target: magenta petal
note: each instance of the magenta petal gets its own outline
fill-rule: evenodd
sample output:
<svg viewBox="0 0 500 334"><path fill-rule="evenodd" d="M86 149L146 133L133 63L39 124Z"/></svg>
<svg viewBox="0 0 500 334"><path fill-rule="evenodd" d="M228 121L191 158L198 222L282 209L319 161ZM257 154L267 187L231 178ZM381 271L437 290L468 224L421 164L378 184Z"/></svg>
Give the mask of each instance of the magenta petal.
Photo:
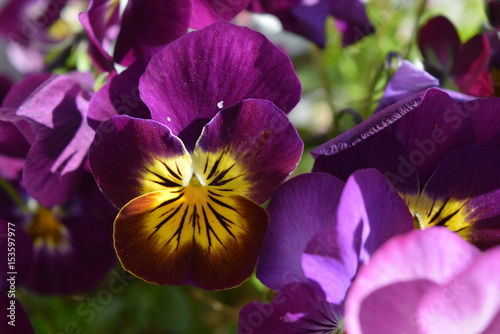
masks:
<svg viewBox="0 0 500 334"><path fill-rule="evenodd" d="M420 30L418 36L418 45L427 65L433 69L447 74L451 73L458 59L454 59L460 54L461 48L461 42L454 26L445 16L438 16L429 20Z"/></svg>
<svg viewBox="0 0 500 334"><path fill-rule="evenodd" d="M496 98L490 98L486 99L476 99L469 109L469 113L464 115L468 116L474 132L477 144L488 144L500 148L500 114L498 111L498 107L500 103L500 100Z"/></svg>
<svg viewBox="0 0 500 334"><path fill-rule="evenodd" d="M245 196L258 203L262 204L269 199L274 192L291 174L295 169L303 152L303 143L293 125L288 119L285 114L270 102L265 100L256 100L250 99L237 104L220 112L204 128L196 147L203 151L216 154L223 151L229 154L246 169L245 180L251 184L249 191Z"/></svg>
<svg viewBox="0 0 500 334"><path fill-rule="evenodd" d="M429 290L421 300L416 318L418 325L423 332L431 334L446 333L497 333L499 328L500 316L500 248L495 248L480 256L464 270L447 283Z"/></svg>
<svg viewBox="0 0 500 334"><path fill-rule="evenodd" d="M129 201L143 194L143 188L142 183L147 172L149 164L160 158L169 158L187 153L182 143L177 137L173 136L168 128L162 124L151 120L135 119L125 115L116 116L102 124L97 131L89 153L89 160L92 171L101 190L116 207L120 208Z"/></svg>
<svg viewBox="0 0 500 334"><path fill-rule="evenodd" d="M267 208L270 216L270 221L257 266L257 277L267 286L273 289L278 289L289 283L307 281L302 271L301 264L301 256L312 237L320 232L328 230L335 226L335 215L343 183L330 175L322 173L311 173L297 176L280 187L271 200Z"/></svg>
<svg viewBox="0 0 500 334"><path fill-rule="evenodd" d="M476 248L465 241L458 235L442 227L434 227L424 230L416 230L403 235L394 237L382 246L371 258L369 263L360 270L347 295L345 312L347 332L351 334L370 333L399 333L404 332L415 333L416 325L415 312L422 294L437 284L444 284L456 274L471 265L482 253Z"/></svg>
<svg viewBox="0 0 500 334"><path fill-rule="evenodd" d="M198 31L192 32L170 44L153 57L139 83L140 96L150 109L152 118L169 126L173 134L179 136L191 151L204 126L220 109L229 107L247 98L257 98L271 101L280 109L287 113L296 105L300 97L301 87L289 58L261 34L244 27L238 27L226 22L220 22Z"/></svg>
<svg viewBox="0 0 500 334"><path fill-rule="evenodd" d="M193 0L193 7L189 27L195 29L200 29L218 21L224 20L228 21L235 17L240 12L248 6L250 0L240 0L236 1L226 0L220 0L216 1L210 0Z"/></svg>
<svg viewBox="0 0 500 334"><path fill-rule="evenodd" d="M123 13L120 30L116 43L114 55L115 61L123 65L128 66L143 54L155 47L167 44L175 40L183 35L187 32L191 11L191 2L184 0L137 0L133 1L129 1Z"/></svg>
<svg viewBox="0 0 500 334"><path fill-rule="evenodd" d="M347 182L342 193L337 212L337 223L335 227L335 233L320 233L309 243L302 258L302 268L306 277L319 283L331 303L342 303L352 280L355 276L360 265L367 263L371 255L387 240L392 237L413 230L413 219L404 202L381 173L372 169L355 171Z"/></svg>

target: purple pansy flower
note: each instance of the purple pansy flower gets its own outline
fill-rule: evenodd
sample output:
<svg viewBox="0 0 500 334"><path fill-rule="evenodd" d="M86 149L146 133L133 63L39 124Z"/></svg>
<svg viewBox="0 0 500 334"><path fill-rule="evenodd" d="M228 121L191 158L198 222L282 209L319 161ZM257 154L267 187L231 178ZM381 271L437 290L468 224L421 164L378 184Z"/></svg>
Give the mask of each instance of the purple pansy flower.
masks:
<svg viewBox="0 0 500 334"><path fill-rule="evenodd" d="M368 18L364 4L358 0L282 0L278 1L272 0L253 0L250 4L249 9L256 12L263 12L272 14L278 17L281 21L285 29L303 36L323 47L326 42L325 24L328 16L332 15L335 19L336 26L343 36L343 46L350 45L365 36L373 33L375 29Z"/></svg>
<svg viewBox="0 0 500 334"><path fill-rule="evenodd" d="M86 173L78 185L76 194L64 203L48 208L41 205L35 200L26 195L21 186L14 187L26 203L22 209L2 192L2 205L0 209L0 218L15 224L17 230L23 229L27 232L33 251L33 260L21 283L27 289L44 294L71 294L83 292L91 288L101 280L108 271L116 262L116 257L112 244L112 221L117 211L104 197L97 187L91 174ZM16 258L21 261L21 247Z"/></svg>
<svg viewBox="0 0 500 334"><path fill-rule="evenodd" d="M191 284L206 289L223 289L239 285L251 275L268 222L267 212L258 205L264 203L293 170L301 157L303 144L286 115L300 99L300 84L288 57L259 33L223 21L187 35L168 45L152 58L140 80L139 89L141 99L150 110L151 119L140 119L124 115L116 116L100 125L90 151L90 165L101 190L116 207L121 208L114 225L114 239L116 251L124 268L142 279L159 284Z"/></svg>
<svg viewBox="0 0 500 334"><path fill-rule="evenodd" d="M439 79L442 86L447 86L450 78L461 92L470 95L488 97L493 95L493 85L487 68L490 57L490 45L487 36L484 34L476 35L464 44L462 44L455 28L451 22L444 16L437 16L428 21L420 30L418 36L418 42L420 50L424 58L424 63L428 72L435 76Z"/></svg>
<svg viewBox="0 0 500 334"><path fill-rule="evenodd" d="M428 334L441 333L499 333L500 326L500 248L496 247L484 253L444 228L434 227L424 231L414 231L404 235L395 237L382 246L372 257L369 263L360 270L348 293L345 308L346 331L351 334L388 333Z"/></svg>
<svg viewBox="0 0 500 334"><path fill-rule="evenodd" d="M89 73L83 73L73 72L65 75L44 75L30 76L14 86L4 102L0 117L15 124L30 145L23 168L23 182L31 196L46 207L64 203L73 194L84 171L88 148L94 136L94 132L87 123L86 117L88 104L93 91L93 76ZM22 155L27 148L27 143L19 139L15 141L10 136L7 142L14 143L23 149L18 151Z"/></svg>
<svg viewBox="0 0 500 334"><path fill-rule="evenodd" d="M344 180L354 171L361 168L377 168L392 182L409 207L415 219L415 227L422 228L435 225L447 226L483 249L498 244L500 237L500 207L498 199L500 192L500 116L498 109L500 101L496 98L480 99L456 103L444 92L432 88L407 98L380 111L364 122L312 151L315 158L314 171L325 171Z"/></svg>
<svg viewBox="0 0 500 334"><path fill-rule="evenodd" d="M412 218L404 202L380 172L372 169L355 171L345 183L325 173L316 173L300 175L287 182L275 193L268 206L270 222L257 267L257 277L268 287L280 291L271 304L267 305L255 302L248 305L240 312L239 325L240 333L279 333L330 332L340 327L345 296L360 267L369 261L371 254L390 237L412 230Z"/></svg>

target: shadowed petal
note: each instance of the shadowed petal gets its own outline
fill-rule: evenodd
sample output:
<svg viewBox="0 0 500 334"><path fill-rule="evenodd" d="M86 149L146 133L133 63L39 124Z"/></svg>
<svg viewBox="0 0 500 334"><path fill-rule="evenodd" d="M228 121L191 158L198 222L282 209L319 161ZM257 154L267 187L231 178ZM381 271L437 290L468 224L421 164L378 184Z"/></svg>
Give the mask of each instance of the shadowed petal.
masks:
<svg viewBox="0 0 500 334"><path fill-rule="evenodd" d="M253 271L268 222L268 216L265 210L255 203L241 196L227 196L214 199L207 188L191 184L179 191L158 191L146 194L133 200L123 207L115 221L114 237L117 254L124 268L142 279L153 283L174 285L191 284L207 290L227 289L239 285L249 277Z"/></svg>
<svg viewBox="0 0 500 334"><path fill-rule="evenodd" d="M271 304L265 304L258 302L253 302L247 305L240 311L238 325L238 333L243 334L267 334L271 333L275 334L308 333L336 333L332 330L343 328L340 324L343 317L341 306L328 303L325 299L324 293L313 283L290 283L283 287L276 295Z"/></svg>
<svg viewBox="0 0 500 334"><path fill-rule="evenodd" d="M133 1L129 1L123 13L120 30L116 42L114 56L115 61L125 66L129 66L138 58L143 54L153 48L161 45L165 45L175 40L183 35L187 32L191 11L191 2L184 0L137 0Z"/></svg>
<svg viewBox="0 0 500 334"><path fill-rule="evenodd" d="M303 274L301 266L301 257L311 239L317 234L333 228L336 222L335 216L340 195L343 185L341 181L325 173L313 173L300 175L291 179L280 187L274 195L267 208L270 216L270 224L263 245L257 268L257 277L268 287L272 289L279 289L288 283L297 282L307 282L307 278Z"/></svg>
<svg viewBox="0 0 500 334"><path fill-rule="evenodd" d="M276 108L271 102L263 100L246 100L227 109L223 110L209 123L205 127L193 153L193 159L195 170L206 176L207 183L221 189L232 190L237 194L247 197L260 204L268 200L280 184L284 182L296 168L303 151L303 143L293 125L282 111ZM208 163L208 156L225 160L217 162L219 173L215 173L206 166L213 166L217 163ZM240 185L240 179L244 180L245 185Z"/></svg>
<svg viewBox="0 0 500 334"><path fill-rule="evenodd" d="M132 199L145 193L152 191L160 190L170 187L177 188L188 182L191 177L191 159L180 140L171 134L170 130L162 124L151 120L135 119L124 115L114 117L110 120L103 123L98 129L90 150L89 156L91 169L101 190L115 206L119 208Z"/></svg>
<svg viewBox="0 0 500 334"><path fill-rule="evenodd" d="M413 230L413 219L406 205L382 174L374 169L355 171L347 181L342 193L337 211L337 223L334 227L334 231L319 233L308 245L302 257L302 268L306 277L319 283L325 293L329 302L339 304L343 302L347 290L361 265L367 263L371 255L387 240L392 237Z"/></svg>
<svg viewBox="0 0 500 334"><path fill-rule="evenodd" d="M235 1L225 0L220 0L216 1L210 0L193 0L193 7L189 27L195 29L200 29L218 21L224 20L228 21L235 17L240 12L246 8L250 1L251 0L239 0Z"/></svg>
<svg viewBox="0 0 500 334"><path fill-rule="evenodd" d="M198 31L192 32L170 44L153 57L139 83L140 96L150 110L152 118L169 126L173 134L181 138L188 150L192 151L204 125L221 109L229 107L247 98L257 98L271 101L280 109L287 113L297 104L301 91L300 84L288 57L261 34L244 27L238 27L226 22L220 22Z"/></svg>

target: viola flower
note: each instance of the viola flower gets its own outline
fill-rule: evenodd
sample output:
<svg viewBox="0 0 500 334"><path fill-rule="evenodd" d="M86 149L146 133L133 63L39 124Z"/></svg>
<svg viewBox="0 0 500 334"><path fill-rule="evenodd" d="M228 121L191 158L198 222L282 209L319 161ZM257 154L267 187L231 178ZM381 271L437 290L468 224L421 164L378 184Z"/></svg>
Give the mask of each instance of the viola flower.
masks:
<svg viewBox="0 0 500 334"><path fill-rule="evenodd" d="M353 172L345 184L336 178L324 173L301 174L282 185L273 196L268 206L270 221L257 267L257 276L268 288L280 290L270 305L255 302L248 305L240 312L239 323L240 333L276 333L333 332L341 327L344 300L347 292L360 267L369 261L371 254L382 244L393 236L412 230L412 218L405 203L381 173L372 169Z"/></svg>
<svg viewBox="0 0 500 334"><path fill-rule="evenodd" d="M5 121L9 121L16 125L29 144L29 149L23 169L23 182L30 195L43 205L49 207L66 202L74 192L84 172L88 149L95 133L87 123L86 117L88 104L93 91L93 76L89 73L72 72L67 74L49 76L45 75L31 76L15 85L4 102L0 117ZM27 146L19 141L19 145L24 148L19 152L24 152Z"/></svg>
<svg viewBox="0 0 500 334"><path fill-rule="evenodd" d="M365 168L376 168L390 180L408 205L414 217L417 229L437 225L446 226L483 249L496 245L500 240L500 207L498 199L500 192L500 173L497 167L500 162L500 115L497 111L499 100L495 98L480 99L456 103L445 93L437 89L431 88L400 101L378 112L359 125L313 150L315 161L313 170L327 172L344 180L355 170Z"/></svg>
<svg viewBox="0 0 500 334"><path fill-rule="evenodd" d="M449 79L463 93L475 96L489 97L493 96L493 85L487 68L490 57L490 45L487 36L483 34L476 35L464 44L462 44L455 28L451 22L444 16L437 16L428 21L420 30L418 36L418 44L421 52L424 58L424 63L427 71L439 79L441 86L445 87L449 85Z"/></svg>
<svg viewBox="0 0 500 334"><path fill-rule="evenodd" d="M144 280L160 284L190 284L209 290L229 288L239 285L251 275L268 222L267 212L258 204L263 204L295 168L302 154L303 144L286 115L300 99L300 85L287 56L259 33L223 21L187 35L168 45L152 58L140 80L139 89L141 99L150 110L151 119L141 119L122 114L100 124L90 151L90 165L100 189L120 211L114 223L114 241L117 254L124 268Z"/></svg>
<svg viewBox="0 0 500 334"><path fill-rule="evenodd" d="M167 1L157 0L128 1L121 14L120 9L120 1L112 0L91 0L87 11L80 13L79 18L81 23L88 35L91 43L90 54L94 61L95 65L104 71L113 71L113 62L128 66L143 54L156 47L167 44L185 34L188 28L191 12L191 2L182 0Z"/></svg>
<svg viewBox="0 0 500 334"><path fill-rule="evenodd" d="M285 29L303 36L309 39L321 47L325 47L326 39L325 26L328 16L332 15L335 19L336 28L340 31L343 37L343 45L346 46L352 44L365 36L372 34L375 30L368 17L363 2L358 0L321 0L317 1L297 0L284 0L280 1L270 0L253 0L250 4L249 10L260 13L269 13L278 17L282 23Z"/></svg>
<svg viewBox="0 0 500 334"><path fill-rule="evenodd" d="M91 174L86 173L83 177L78 186L76 194L67 201L59 205L47 208L28 196L21 186L14 187L26 202L25 207L21 208L2 192L2 205L0 209L0 219L4 219L15 225L17 230L26 231L30 245L33 250L33 260L21 283L23 287L41 294L71 294L80 293L89 289L98 283L117 261L112 244L112 221L117 211L104 197L97 187ZM21 247L17 256L18 265L22 264Z"/></svg>
<svg viewBox="0 0 500 334"><path fill-rule="evenodd" d="M369 263L360 270L347 295L345 310L345 320L347 333L353 334L386 333L409 333L413 334L450 333L497 333L500 328L500 248L496 247L484 253L444 228L435 227L424 231L414 231L404 235L394 237L374 253Z"/></svg>

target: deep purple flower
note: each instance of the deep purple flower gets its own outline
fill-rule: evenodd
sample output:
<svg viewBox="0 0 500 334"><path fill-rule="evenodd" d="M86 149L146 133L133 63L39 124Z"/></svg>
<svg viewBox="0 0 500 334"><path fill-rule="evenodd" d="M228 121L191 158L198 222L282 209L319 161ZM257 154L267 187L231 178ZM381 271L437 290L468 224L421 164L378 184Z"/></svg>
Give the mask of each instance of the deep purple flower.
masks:
<svg viewBox="0 0 500 334"><path fill-rule="evenodd" d="M418 42L420 50L424 58L424 63L428 72L435 76L439 79L442 86L448 86L448 80L452 80L453 84L457 86L460 91L468 95L488 97L493 95L493 87L489 73L487 69L490 57L490 45L487 36L483 34L477 35L464 44L462 44L455 28L451 22L444 16L437 16L428 21L420 30L418 36Z"/></svg>
<svg viewBox="0 0 500 334"><path fill-rule="evenodd" d="M88 104L93 90L93 76L89 73L83 73L74 72L64 75L39 75L29 77L14 86L4 102L0 117L15 124L30 145L23 171L23 182L31 196L46 207L61 204L67 200L73 194L84 171L88 148L93 138L94 132L87 123L86 117ZM6 142L15 143L22 149L17 151L19 155L25 152L27 143L9 136Z"/></svg>
<svg viewBox="0 0 500 334"><path fill-rule="evenodd" d="M44 294L74 294L88 290L98 283L116 262L116 257L112 243L112 221L117 211L105 198L99 190L90 174L86 173L78 185L76 194L64 203L48 208L41 205L32 198L26 195L21 186L14 187L27 204L21 208L9 198L2 193L2 204L0 208L0 219L5 219L16 226L16 230L20 230L19 242L21 238L22 228L27 232L33 252L33 259L25 276L20 283L29 290ZM21 244L19 243L17 257L19 268L22 260Z"/></svg>
<svg viewBox="0 0 500 334"><path fill-rule="evenodd" d="M251 0L216 0L218 1L210 0L192 0L192 12L189 27L195 29L201 29L213 23L224 20L228 21L234 18L239 13L245 9Z"/></svg>
<svg viewBox="0 0 500 334"><path fill-rule="evenodd" d="M256 12L264 12L272 14L278 17L281 21L285 29L306 37L320 46L323 47L326 41L325 24L328 16L332 15L335 19L336 26L343 36L343 45L345 46L353 43L365 36L373 33L375 29L368 18L364 4L358 0L283 0L279 1L271 0L253 0L249 9Z"/></svg>
<svg viewBox="0 0 500 334"><path fill-rule="evenodd" d="M500 237L500 207L498 199L500 192L500 171L497 167L500 163L500 116L498 109L500 101L496 98L482 99L456 103L444 92L431 88L381 110L363 123L313 150L313 154L316 159L313 170L327 172L344 180L354 171L361 168L375 168L381 171L394 185L409 207L415 219L416 227L421 228L436 225L447 226L483 249L498 244Z"/></svg>
<svg viewBox="0 0 500 334"><path fill-rule="evenodd" d="M239 285L251 275L267 225L267 212L258 205L264 203L294 169L302 153L303 144L285 114L295 106L300 96L300 84L286 55L260 34L249 29L222 22L187 35L168 45L152 58L140 80L139 89L141 99L150 110L151 119L140 119L124 115L116 116L100 125L90 151L90 165L101 190L115 206L121 209L115 221L114 232L115 249L124 268L144 280L160 284L191 284L207 289L223 289Z"/></svg>
<svg viewBox="0 0 500 334"><path fill-rule="evenodd" d="M354 172L345 185L341 181L325 173L316 173L300 175L287 182L275 193L268 206L270 222L257 267L257 276L266 286L280 291L271 304L267 305L255 302L248 305L240 312L239 325L240 333L280 333L329 332L338 328L342 317L345 296L360 267L369 261L371 254L390 237L412 230L412 218L404 202L384 177L377 170L363 170Z"/></svg>
<svg viewBox="0 0 500 334"><path fill-rule="evenodd" d="M484 253L444 228L435 227L424 231L414 231L404 235L395 237L382 246L372 257L369 263L360 270L347 296L345 309L346 332L352 334L386 333L391 334L401 333L418 334L451 333L497 333L500 329L500 248L496 247Z"/></svg>

